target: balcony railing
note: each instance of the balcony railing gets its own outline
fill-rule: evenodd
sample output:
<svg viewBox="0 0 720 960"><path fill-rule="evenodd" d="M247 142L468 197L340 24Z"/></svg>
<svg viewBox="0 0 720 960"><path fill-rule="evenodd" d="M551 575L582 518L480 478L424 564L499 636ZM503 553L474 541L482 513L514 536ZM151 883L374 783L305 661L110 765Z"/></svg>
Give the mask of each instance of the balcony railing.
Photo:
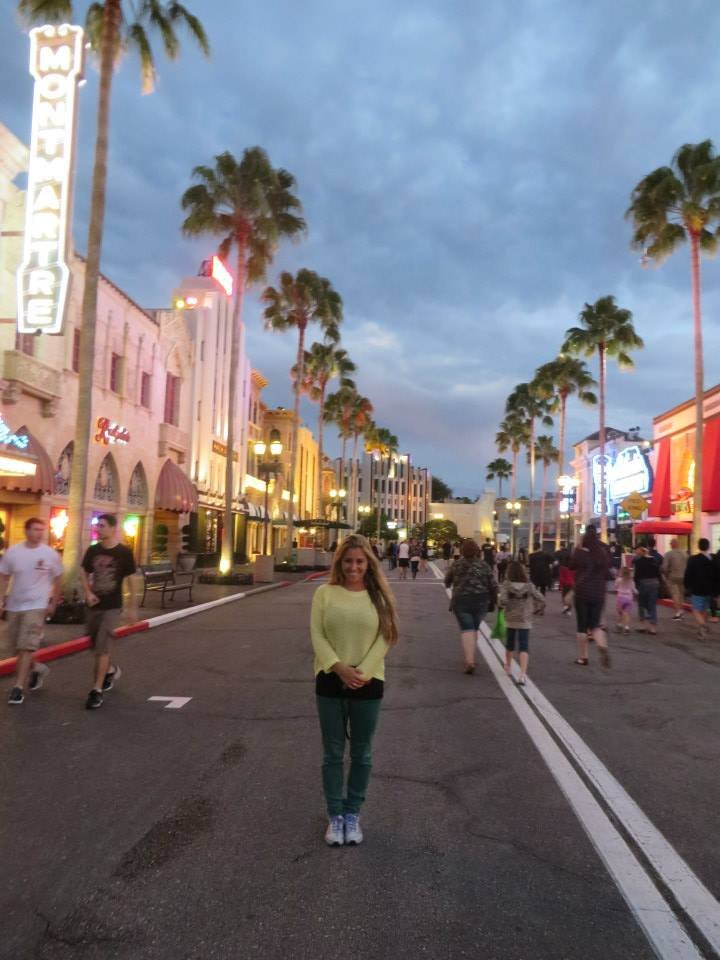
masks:
<svg viewBox="0 0 720 960"><path fill-rule="evenodd" d="M3 393L3 400L7 405L18 402L21 393L33 395L44 401L43 412L46 417L54 415L57 402L62 392L62 373L33 357L17 350L5 350L3 359L2 378L6 381Z"/></svg>

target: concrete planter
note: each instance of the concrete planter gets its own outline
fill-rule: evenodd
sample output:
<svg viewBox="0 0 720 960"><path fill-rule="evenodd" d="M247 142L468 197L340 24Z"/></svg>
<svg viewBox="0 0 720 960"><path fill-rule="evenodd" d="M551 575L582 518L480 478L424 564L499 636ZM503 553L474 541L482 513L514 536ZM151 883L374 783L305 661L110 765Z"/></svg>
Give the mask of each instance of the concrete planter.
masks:
<svg viewBox="0 0 720 960"><path fill-rule="evenodd" d="M258 555L255 560L253 571L254 582L259 583L270 583L274 581L274 564L272 556Z"/></svg>

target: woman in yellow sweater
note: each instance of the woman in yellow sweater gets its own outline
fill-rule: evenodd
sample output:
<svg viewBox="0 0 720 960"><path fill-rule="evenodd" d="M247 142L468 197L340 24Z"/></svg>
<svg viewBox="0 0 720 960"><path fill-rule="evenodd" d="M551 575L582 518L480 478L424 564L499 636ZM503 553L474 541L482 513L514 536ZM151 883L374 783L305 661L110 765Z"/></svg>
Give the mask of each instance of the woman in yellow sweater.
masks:
<svg viewBox="0 0 720 960"><path fill-rule="evenodd" d="M398 641L398 626L394 598L367 538L352 534L342 542L334 554L329 583L318 587L312 602L311 630L316 681L316 698L324 751L322 778L329 820L325 841L332 846L361 843L363 837L359 821L359 814L369 782L372 764L372 740L377 725L384 684L384 659L389 647ZM350 744L350 770L345 792L343 766L346 737Z"/></svg>

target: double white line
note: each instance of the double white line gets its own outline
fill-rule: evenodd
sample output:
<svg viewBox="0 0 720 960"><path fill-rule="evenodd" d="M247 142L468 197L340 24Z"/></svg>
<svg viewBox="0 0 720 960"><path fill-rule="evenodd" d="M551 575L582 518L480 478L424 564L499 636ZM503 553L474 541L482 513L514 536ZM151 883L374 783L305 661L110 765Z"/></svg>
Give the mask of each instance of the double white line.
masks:
<svg viewBox="0 0 720 960"><path fill-rule="evenodd" d="M720 904L581 738L529 679L522 692L504 672L504 646L490 637L490 629L482 623L478 649L573 810L656 953L663 960L703 960L709 947L720 957ZM706 942L706 950L702 954L669 900L673 900ZM646 867L630 844L631 840L648 863ZM608 811L612 812L623 832L610 819ZM434 574L441 579L441 572L433 565Z"/></svg>

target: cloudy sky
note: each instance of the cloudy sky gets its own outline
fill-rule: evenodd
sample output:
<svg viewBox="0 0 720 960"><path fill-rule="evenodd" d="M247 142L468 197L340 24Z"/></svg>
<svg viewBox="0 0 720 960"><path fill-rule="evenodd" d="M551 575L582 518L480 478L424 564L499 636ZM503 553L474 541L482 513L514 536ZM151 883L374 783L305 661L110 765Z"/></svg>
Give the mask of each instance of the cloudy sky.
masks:
<svg viewBox="0 0 720 960"><path fill-rule="evenodd" d="M710 137L720 144L720 6L712 0L600 0L592 5L575 0L365 0L358 2L267 0L263 4L186 1L205 23L214 54L208 63L187 45L179 63L159 62L160 83L154 96L140 97L137 64L129 57L117 73L113 100L109 194L102 270L146 307L166 305L179 278L195 272L209 245L181 239L179 201L195 165L258 144L296 176L309 227L308 239L281 251L270 273L306 266L328 276L345 301L344 345L358 365L358 388L374 402L377 422L391 429L414 460L444 478L458 494L475 494L485 486L486 463L495 456L494 437L508 392L554 354L584 303L610 293L630 311L646 343L633 374L609 372L608 423L622 429L636 425L649 432L654 415L689 397L692 389L691 317L687 250L659 269L642 270L623 216L632 188L645 173L669 162L678 146ZM0 120L25 142L30 136L31 81L27 71L27 42L15 18L13 0L0 0ZM252 362L271 380L266 395L271 404L290 405L288 370L293 358L292 338L263 332L256 293L249 296L245 316ZM92 69L82 95L75 233L78 249L85 247L97 77ZM704 280L707 385L720 379L717 314L720 303L720 260L705 263ZM572 407L568 439L578 439L595 428L596 413Z"/></svg>

